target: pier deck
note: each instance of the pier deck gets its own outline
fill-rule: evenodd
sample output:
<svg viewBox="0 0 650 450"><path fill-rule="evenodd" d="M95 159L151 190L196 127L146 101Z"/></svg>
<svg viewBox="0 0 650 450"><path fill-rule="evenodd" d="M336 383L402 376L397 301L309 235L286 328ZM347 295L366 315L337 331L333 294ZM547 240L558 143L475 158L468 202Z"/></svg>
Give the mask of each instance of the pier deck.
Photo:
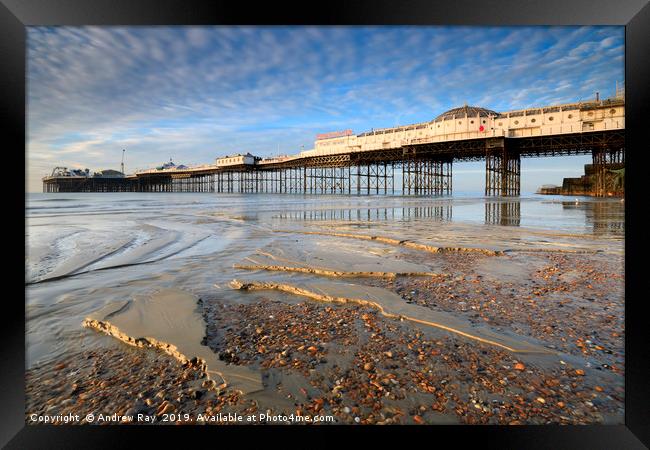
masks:
<svg viewBox="0 0 650 450"><path fill-rule="evenodd" d="M625 143L625 130L617 129L559 135L508 138L504 137L492 137L441 142L429 142L413 143L390 148L297 158L266 164L248 165L244 164L222 167L207 165L196 168L141 172L118 178L60 176L44 177L43 192L190 192L257 193L334 194L390 194L395 192L395 171L401 172L403 195L449 195L452 190L452 163L486 160L485 195L502 196L517 196L520 191L520 159L527 158L591 154L597 175L603 173L607 164L624 163ZM603 183L597 185L601 195L605 195Z"/></svg>

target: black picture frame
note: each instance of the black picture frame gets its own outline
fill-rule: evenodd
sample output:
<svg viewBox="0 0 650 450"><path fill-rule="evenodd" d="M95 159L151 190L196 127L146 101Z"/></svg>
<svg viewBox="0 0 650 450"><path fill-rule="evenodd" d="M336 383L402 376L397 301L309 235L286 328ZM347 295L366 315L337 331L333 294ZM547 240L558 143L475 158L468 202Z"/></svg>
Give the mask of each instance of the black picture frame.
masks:
<svg viewBox="0 0 650 450"><path fill-rule="evenodd" d="M224 434L249 442L251 436L266 442L279 429L285 433L285 445L300 443L306 445L323 444L326 437L335 439L342 445L354 435L381 440L398 433L402 444L444 445L444 437L459 443L472 442L480 448L585 448L594 449L645 448L650 445L650 385L647 315L642 314L645 304L642 257L643 171L647 166L643 137L646 126L643 122L649 113L650 7L647 0L507 0L405 1L375 0L296 4L271 2L256 4L218 0L0 0L0 116L3 122L5 158L12 156L11 169L5 176L5 212L17 225L17 235L24 232L24 220L21 226L16 218L25 216L25 198L18 188L25 185L25 159L20 156L23 148L26 159L25 86L26 27L38 25L137 25L266 24L363 25L367 24L442 25L624 25L626 40L625 71L626 75L626 136L627 146L626 207L626 319L625 426L501 426L367 427L257 427L253 430L242 426L205 430L215 445L223 445ZM136 434L146 432L151 437L166 439L178 428L195 431L196 427L116 427L26 426L24 420L24 362L25 344L24 289L17 280L24 276L19 260L5 269L7 283L16 286L18 294L5 296L0 356L2 363L0 389L3 415L0 421L0 443L8 448L113 448L131 444ZM18 256L22 244L15 242ZM8 261L18 257L11 251Z"/></svg>

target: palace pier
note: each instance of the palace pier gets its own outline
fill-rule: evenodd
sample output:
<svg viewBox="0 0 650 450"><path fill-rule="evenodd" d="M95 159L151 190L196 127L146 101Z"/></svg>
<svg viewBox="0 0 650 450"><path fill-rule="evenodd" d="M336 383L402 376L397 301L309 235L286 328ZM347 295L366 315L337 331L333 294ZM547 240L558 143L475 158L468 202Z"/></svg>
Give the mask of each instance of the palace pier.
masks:
<svg viewBox="0 0 650 450"><path fill-rule="evenodd" d="M397 127L373 130L356 135L348 130L317 135L313 149L290 155L262 158L247 153L216 158L215 163L196 166L178 166L172 163L127 175L116 171L91 175L86 171L57 168L43 180L43 192L203 192L226 193L340 194L396 194L396 180L401 180L400 195L451 195L453 164L468 161L485 161L485 195L490 196L518 196L521 192L521 158L558 157L573 155L591 155L596 182L593 195L607 196L605 177L609 165L624 166L625 144L625 104L621 95L615 98L498 113L485 108L468 106L452 109L427 122Z"/></svg>

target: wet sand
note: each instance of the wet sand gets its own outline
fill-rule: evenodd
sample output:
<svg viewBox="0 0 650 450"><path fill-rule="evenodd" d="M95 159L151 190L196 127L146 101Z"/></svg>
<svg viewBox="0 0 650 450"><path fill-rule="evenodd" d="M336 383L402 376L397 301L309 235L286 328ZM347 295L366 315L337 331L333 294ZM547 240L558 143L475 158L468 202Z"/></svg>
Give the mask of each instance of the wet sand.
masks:
<svg viewBox="0 0 650 450"><path fill-rule="evenodd" d="M45 362L34 364L27 372L28 397L27 424L31 414L143 414L158 423L195 423L201 414L271 414L295 417L275 423L303 423L294 418L320 415L332 418L331 423L370 424L623 424L624 402L624 306L623 245L620 239L539 229L478 226L471 224L417 222L406 226L395 221L259 221L255 215L226 215L213 220L240 223L258 240L231 245L215 256L178 258L187 274L199 273L201 282L183 283L176 273L130 282L122 293L137 286L137 292L93 308L78 321L78 330L85 324L84 336L96 336L86 350L66 351ZM207 236L196 233L166 253L170 255ZM136 261L161 255L138 249ZM105 262L127 261L127 251ZM209 214L202 214L201 224L211 225ZM158 233L155 243L172 234Z"/></svg>
<svg viewBox="0 0 650 450"><path fill-rule="evenodd" d="M244 394L261 390L262 386L260 374L241 367L226 367L202 342L205 336L205 324L198 309L197 298L181 290L175 289L165 289L149 296L121 303L115 303L94 313L83 322L84 326L104 333L132 346L158 349L172 356L184 364L190 362L200 367L206 378L215 380L218 386L230 387Z"/></svg>

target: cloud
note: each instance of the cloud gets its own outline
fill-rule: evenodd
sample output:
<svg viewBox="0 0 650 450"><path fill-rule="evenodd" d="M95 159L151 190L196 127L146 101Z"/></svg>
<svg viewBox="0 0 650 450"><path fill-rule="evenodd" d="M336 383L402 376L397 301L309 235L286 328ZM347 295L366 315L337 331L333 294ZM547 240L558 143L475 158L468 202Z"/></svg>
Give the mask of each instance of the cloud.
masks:
<svg viewBox="0 0 650 450"><path fill-rule="evenodd" d="M187 38L190 44L195 47L199 48L203 48L209 42L211 35L208 29L204 27L190 27L186 32Z"/></svg>

